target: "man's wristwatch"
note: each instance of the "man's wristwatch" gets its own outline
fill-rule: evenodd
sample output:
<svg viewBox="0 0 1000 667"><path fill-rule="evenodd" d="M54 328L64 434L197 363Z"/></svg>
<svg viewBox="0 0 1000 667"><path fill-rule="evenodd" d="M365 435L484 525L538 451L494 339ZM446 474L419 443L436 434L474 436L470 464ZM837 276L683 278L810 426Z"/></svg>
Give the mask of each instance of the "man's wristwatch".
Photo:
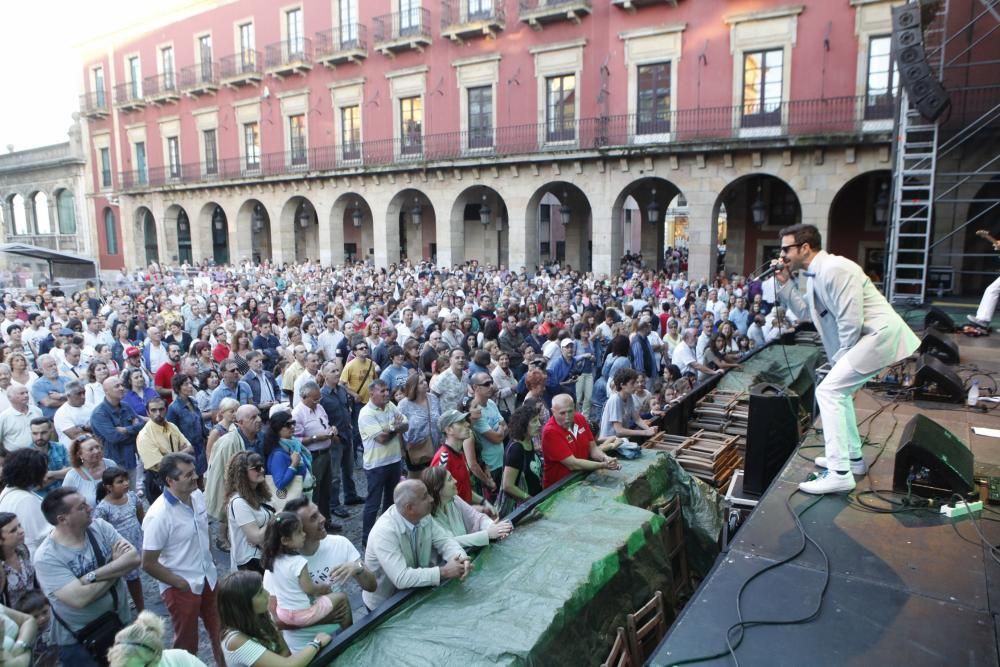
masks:
<svg viewBox="0 0 1000 667"><path fill-rule="evenodd" d="M362 562L363 561L358 560L355 564L357 565L357 571L355 572L355 576L357 576L361 574L364 570L364 566Z"/></svg>
<svg viewBox="0 0 1000 667"><path fill-rule="evenodd" d="M91 584L95 583L97 575L96 574L96 570L89 572L85 574L83 578L86 584Z"/></svg>

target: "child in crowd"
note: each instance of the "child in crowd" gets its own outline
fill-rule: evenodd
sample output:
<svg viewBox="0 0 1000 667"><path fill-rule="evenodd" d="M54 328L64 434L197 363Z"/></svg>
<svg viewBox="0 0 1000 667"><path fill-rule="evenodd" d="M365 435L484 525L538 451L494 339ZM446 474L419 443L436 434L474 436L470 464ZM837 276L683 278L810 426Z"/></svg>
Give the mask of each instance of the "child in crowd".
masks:
<svg viewBox="0 0 1000 667"><path fill-rule="evenodd" d="M267 527L261 557L261 561L265 571L263 582L265 588L276 600L276 616L279 621L287 626L303 627L325 624L340 624L342 629L353 623L349 601L344 593L331 591L330 585L316 585L309 574L307 560L299 553L305 542L305 535L301 521L295 513L281 511Z"/></svg>
<svg viewBox="0 0 1000 667"><path fill-rule="evenodd" d="M49 635L48 631L51 621L51 608L48 600L40 590L35 589L29 591L23 595L16 605L16 610L34 617L38 626L38 633L32 651L32 667L55 667L58 663L58 647L48 644Z"/></svg>
<svg viewBox="0 0 1000 667"><path fill-rule="evenodd" d="M121 468L112 466L106 469L102 476L101 484L97 491L97 506L93 516L103 519L112 525L138 552L142 553L143 534L141 525L144 515L142 504L135 493L130 490L130 484L127 471ZM140 567L126 574L126 583L137 612L141 612L144 607Z"/></svg>

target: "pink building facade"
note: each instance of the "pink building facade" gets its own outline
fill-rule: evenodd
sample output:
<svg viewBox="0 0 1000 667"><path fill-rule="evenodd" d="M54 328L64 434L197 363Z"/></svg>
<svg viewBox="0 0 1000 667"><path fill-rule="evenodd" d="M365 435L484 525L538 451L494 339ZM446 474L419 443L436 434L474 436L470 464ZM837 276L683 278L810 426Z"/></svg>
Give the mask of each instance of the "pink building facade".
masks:
<svg viewBox="0 0 1000 667"><path fill-rule="evenodd" d="M794 6L771 0L307 0L285 4L250 0L206 2L118 41L91 44L81 76L92 201L104 269L212 259L217 262L369 259L382 266L405 258L451 264L471 259L519 268L557 259L601 274L614 270L625 247L625 218L640 223L643 257L654 258L664 248L664 213L681 194L686 202L690 273L701 278L717 270L715 246L725 240L727 271L748 272L773 251L780 226L800 221L819 225L833 251L871 263L885 240L884 195L889 179L894 80L889 57L890 3L873 0L807 0ZM724 208L726 239L720 239L717 220Z"/></svg>

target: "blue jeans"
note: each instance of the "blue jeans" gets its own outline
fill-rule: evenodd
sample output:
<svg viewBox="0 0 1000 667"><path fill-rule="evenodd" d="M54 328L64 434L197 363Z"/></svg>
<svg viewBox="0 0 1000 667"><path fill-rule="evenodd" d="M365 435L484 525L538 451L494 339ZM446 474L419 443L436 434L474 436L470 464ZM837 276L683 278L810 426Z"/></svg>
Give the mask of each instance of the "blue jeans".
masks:
<svg viewBox="0 0 1000 667"><path fill-rule="evenodd" d="M72 644L68 645L59 645L59 655L60 663L64 665L71 665L74 667L100 667L99 663L95 660L83 646L79 644Z"/></svg>
<svg viewBox="0 0 1000 667"><path fill-rule="evenodd" d="M351 443L346 444L336 440L330 449L331 463L333 471L331 486L330 510L344 507L340 497L341 485L343 484L345 501L350 498L358 497L356 484L353 478L354 462L353 447Z"/></svg>
<svg viewBox="0 0 1000 667"><path fill-rule="evenodd" d="M366 545L368 536L380 512L393 504L394 489L399 481L401 473L401 462L398 461L384 466L365 470L368 490L363 513L363 527L362 544Z"/></svg>

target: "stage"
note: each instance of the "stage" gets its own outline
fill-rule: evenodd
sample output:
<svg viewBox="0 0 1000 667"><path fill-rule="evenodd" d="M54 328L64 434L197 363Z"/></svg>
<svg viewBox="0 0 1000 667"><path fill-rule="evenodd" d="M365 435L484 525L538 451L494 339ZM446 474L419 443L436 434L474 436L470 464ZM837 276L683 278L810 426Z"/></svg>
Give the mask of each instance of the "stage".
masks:
<svg viewBox="0 0 1000 667"><path fill-rule="evenodd" d="M843 495L825 496L802 515L802 527L825 553L810 543L799 557L764 574L745 586L742 598L743 622L807 618L820 606L813 619L794 625L752 625L734 654L741 665L875 665L879 664L936 665L998 665L997 615L1000 610L1000 569L967 517L953 521L930 511L883 514L865 512ZM749 577L797 552L804 541L789 510L803 512L817 498L796 492L798 482L815 469L810 459L821 452L821 436L811 431L784 469L689 602L647 664L670 665L693 658L726 652L726 630L737 622L737 594ZM920 412L940 424L972 448L976 478L1000 474L1000 439L972 434L973 425L1000 429L1000 412L973 410L962 405L921 402L894 402L883 394L862 389L855 402L861 433L870 439L863 452L868 463L878 458L867 477L859 479L857 490L891 489L895 449L910 417ZM1000 378L1000 333L988 338L952 337L961 349L960 375L967 379L975 366L985 395L994 389L993 372ZM1000 506L986 507L999 513L983 512L979 524L990 543L1000 543ZM698 664L734 664L731 655ZM888 507L869 495L862 499L875 506ZM828 572L829 585L819 604Z"/></svg>

